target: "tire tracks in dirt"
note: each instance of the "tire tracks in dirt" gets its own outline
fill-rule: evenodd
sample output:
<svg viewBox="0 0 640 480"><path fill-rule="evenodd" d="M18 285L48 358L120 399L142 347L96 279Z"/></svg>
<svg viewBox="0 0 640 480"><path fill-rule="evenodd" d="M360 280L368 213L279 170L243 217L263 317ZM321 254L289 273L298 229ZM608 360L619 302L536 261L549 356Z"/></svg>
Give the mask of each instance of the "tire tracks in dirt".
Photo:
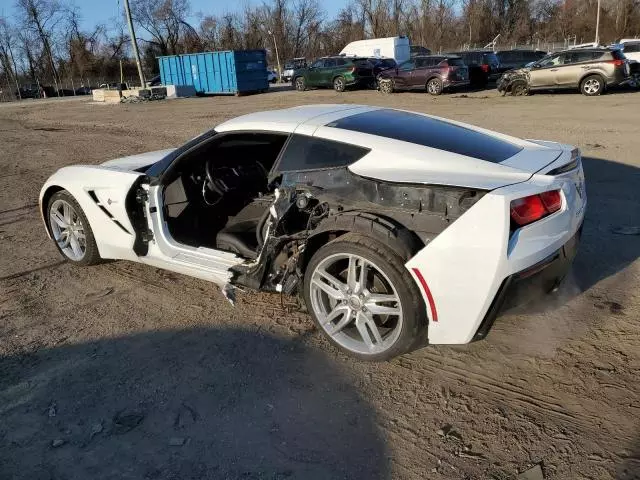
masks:
<svg viewBox="0 0 640 480"><path fill-rule="evenodd" d="M502 403L518 410L525 415L534 412L542 418L552 417L557 420L582 431L593 431L595 426L603 427L606 423L613 431L614 427L611 423L614 419L605 419L601 411L594 409L599 415L593 415L571 410L563 406L563 401L547 392L538 392L534 393L514 384L503 378L499 379L478 371L471 367L469 363L465 363L446 356L438 356L424 350L418 358L401 358L398 362L398 366L430 375L437 373L442 374L447 379L463 382L466 386L470 387L476 396L497 407ZM575 397L571 399L572 403L582 406L583 411L586 404L590 403L587 399ZM427 371L426 366L431 369Z"/></svg>

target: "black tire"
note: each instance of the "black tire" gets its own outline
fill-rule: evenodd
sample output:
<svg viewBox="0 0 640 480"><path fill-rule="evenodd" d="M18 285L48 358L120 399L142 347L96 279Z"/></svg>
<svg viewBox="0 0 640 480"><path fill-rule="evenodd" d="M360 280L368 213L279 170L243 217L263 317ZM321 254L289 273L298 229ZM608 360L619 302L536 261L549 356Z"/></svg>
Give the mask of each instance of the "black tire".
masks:
<svg viewBox="0 0 640 480"><path fill-rule="evenodd" d="M520 80L513 82L513 83L511 87L511 95L514 96L526 96L528 93L528 87L526 82L521 80Z"/></svg>
<svg viewBox="0 0 640 480"><path fill-rule="evenodd" d="M603 79L600 75L590 75L583 79L580 85L580 91L583 95L588 96L595 96L599 95L604 91L605 83Z"/></svg>
<svg viewBox="0 0 640 480"><path fill-rule="evenodd" d="M343 76L338 76L334 78L333 83L333 87L335 91L341 93L345 91L346 87L346 82Z"/></svg>
<svg viewBox="0 0 640 480"><path fill-rule="evenodd" d="M84 256L79 260L75 260L67 256L63 251L57 241L53 240L57 249L65 260L77 265L86 266L98 264L102 261L97 246L94 235L88 220L81 207L74 197L66 190L62 190L52 195L47 204L45 217L49 232L53 232L51 224L50 213L53 204L58 200L63 200L71 205L80 219L82 223L83 230L85 235L85 249Z"/></svg>
<svg viewBox="0 0 640 480"><path fill-rule="evenodd" d="M297 91L305 91L306 89L306 83L304 79L304 77L300 76L295 78L294 77L293 83Z"/></svg>
<svg viewBox="0 0 640 480"><path fill-rule="evenodd" d="M439 95L442 93L443 89L443 82L438 78L436 77L431 79L427 82L426 87L427 92L431 94L432 95Z"/></svg>
<svg viewBox="0 0 640 480"><path fill-rule="evenodd" d="M402 257L380 242L370 237L355 233L347 233L323 246L312 256L305 272L303 291L304 300L308 311L317 327L337 348L349 355L368 361L385 361L413 350L426 344L426 337L427 321L425 304L416 284L404 266L405 262ZM314 309L311 297L311 284L313 273L321 262L331 256L337 254L354 254L374 263L386 276L397 292L402 310L403 319L399 335L393 344L381 353L371 354L364 354L352 351L342 346L326 333L321 324Z"/></svg>

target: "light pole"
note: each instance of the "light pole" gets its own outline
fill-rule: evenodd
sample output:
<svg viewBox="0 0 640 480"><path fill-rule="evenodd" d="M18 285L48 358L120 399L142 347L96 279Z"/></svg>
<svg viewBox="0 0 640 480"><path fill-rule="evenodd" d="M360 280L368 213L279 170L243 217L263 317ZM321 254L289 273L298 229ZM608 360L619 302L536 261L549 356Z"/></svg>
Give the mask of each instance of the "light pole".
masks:
<svg viewBox="0 0 640 480"><path fill-rule="evenodd" d="M274 34L270 29L266 32L272 37L274 45L278 69L278 82L281 83L282 81L281 75L282 75L281 67L276 39Z"/></svg>
<svg viewBox="0 0 640 480"><path fill-rule="evenodd" d="M143 90L146 86L138 49L137 45L137 41L130 11L129 4L129 0L124 0L125 13L126 13L131 39L132 47L136 62L140 81L141 83L141 87Z"/></svg>
<svg viewBox="0 0 640 480"><path fill-rule="evenodd" d="M596 23L595 38L595 42L597 46L599 43L599 30L600 14L600 10L601 0L597 0L597 14Z"/></svg>

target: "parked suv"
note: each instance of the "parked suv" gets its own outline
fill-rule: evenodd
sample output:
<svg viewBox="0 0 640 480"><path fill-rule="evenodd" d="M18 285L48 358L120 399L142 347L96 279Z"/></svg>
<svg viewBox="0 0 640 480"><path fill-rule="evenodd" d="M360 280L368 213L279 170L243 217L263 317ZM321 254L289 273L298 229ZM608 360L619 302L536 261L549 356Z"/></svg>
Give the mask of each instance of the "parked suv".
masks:
<svg viewBox="0 0 640 480"><path fill-rule="evenodd" d="M496 54L500 63L499 71L504 72L510 70L524 67L531 62L535 62L545 57L547 53L543 51L535 50L525 50L516 49L510 50L497 51Z"/></svg>
<svg viewBox="0 0 640 480"><path fill-rule="evenodd" d="M596 48L569 50L550 54L529 67L505 73L498 83L498 90L505 93L510 92L515 95L524 94L534 90L577 89L586 96L600 95L606 87L622 85L630 80L629 62L621 51L616 49Z"/></svg>
<svg viewBox="0 0 640 480"><path fill-rule="evenodd" d="M384 71L377 77L379 87L382 92L390 93L396 90L419 88L426 89L431 95L439 95L444 89L469 85L469 74L466 66L459 56L439 56L429 56L417 57L401 64L397 68Z"/></svg>
<svg viewBox="0 0 640 480"><path fill-rule="evenodd" d="M373 65L365 58L337 56L338 57L328 57L317 59L308 67L296 70L293 77L293 84L298 91L303 91L309 87L333 87L335 91L342 92L349 86L355 86L368 87L374 84Z"/></svg>
<svg viewBox="0 0 640 480"><path fill-rule="evenodd" d="M469 78L471 86L477 86L482 87L486 86L489 82L498 80L501 74L500 69L500 62L494 51L463 51L459 52L453 52L448 55L460 56L469 69Z"/></svg>
<svg viewBox="0 0 640 480"><path fill-rule="evenodd" d="M305 57L299 57L286 62L284 66L284 69L282 73L282 81L287 82L291 81L296 70L307 67L307 63Z"/></svg>

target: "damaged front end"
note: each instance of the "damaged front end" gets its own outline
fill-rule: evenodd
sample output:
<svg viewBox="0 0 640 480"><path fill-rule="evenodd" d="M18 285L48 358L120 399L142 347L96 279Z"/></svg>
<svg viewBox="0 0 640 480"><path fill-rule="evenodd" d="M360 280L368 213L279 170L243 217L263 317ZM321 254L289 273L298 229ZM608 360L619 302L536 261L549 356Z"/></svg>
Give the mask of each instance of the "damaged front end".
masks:
<svg viewBox="0 0 640 480"><path fill-rule="evenodd" d="M524 67L523 69L511 70L504 73L497 82L497 90L502 93L503 96L509 93L514 96L526 95L529 90L530 70Z"/></svg>
<svg viewBox="0 0 640 480"><path fill-rule="evenodd" d="M422 248L480 199L486 191L470 188L390 183L357 176L345 167L325 170L283 173L274 183L278 185L268 218L263 227L263 242L257 260L234 267L231 284L291 295L297 294L304 275L305 267L317 249L338 236L350 232L356 232L376 238L390 247L406 260Z"/></svg>

